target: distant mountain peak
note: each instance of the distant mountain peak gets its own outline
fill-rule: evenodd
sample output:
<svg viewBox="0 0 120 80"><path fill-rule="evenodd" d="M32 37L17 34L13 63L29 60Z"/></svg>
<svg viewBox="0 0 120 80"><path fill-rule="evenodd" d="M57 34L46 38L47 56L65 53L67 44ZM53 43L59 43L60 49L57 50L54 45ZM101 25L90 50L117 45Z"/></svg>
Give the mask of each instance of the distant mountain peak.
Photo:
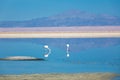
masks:
<svg viewBox="0 0 120 80"><path fill-rule="evenodd" d="M47 17L38 18L26 21L10 21L0 22L0 27L19 27L17 26L22 27L49 27L60 26L64 27L62 26L69 26L67 27L72 26L116 26L120 25L120 18L115 16L111 16L106 14L100 14L102 15L97 14L93 14L78 10L71 10L64 12L53 16Z"/></svg>

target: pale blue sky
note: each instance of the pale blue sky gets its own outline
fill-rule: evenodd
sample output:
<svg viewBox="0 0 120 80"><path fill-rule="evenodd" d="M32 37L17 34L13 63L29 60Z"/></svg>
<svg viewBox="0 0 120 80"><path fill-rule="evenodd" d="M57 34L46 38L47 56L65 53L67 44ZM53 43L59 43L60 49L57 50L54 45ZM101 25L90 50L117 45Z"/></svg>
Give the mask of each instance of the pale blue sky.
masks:
<svg viewBox="0 0 120 80"><path fill-rule="evenodd" d="M116 16L120 16L120 0L0 0L0 21L15 20L28 20L30 19L42 17L49 16L64 12L65 11L72 10L76 9L75 10L79 9L78 10L87 12L92 13L103 14L107 14Z"/></svg>

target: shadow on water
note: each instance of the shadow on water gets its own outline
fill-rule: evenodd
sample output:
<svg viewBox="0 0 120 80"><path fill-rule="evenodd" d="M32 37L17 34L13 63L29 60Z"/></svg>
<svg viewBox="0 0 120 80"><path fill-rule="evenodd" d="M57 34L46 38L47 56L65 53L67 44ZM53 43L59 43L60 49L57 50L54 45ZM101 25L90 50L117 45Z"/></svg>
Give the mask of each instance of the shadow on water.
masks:
<svg viewBox="0 0 120 80"><path fill-rule="evenodd" d="M15 60L3 59L5 58L1 59L0 60L1 61L46 61L46 60L42 58L38 59L28 59L16 60Z"/></svg>

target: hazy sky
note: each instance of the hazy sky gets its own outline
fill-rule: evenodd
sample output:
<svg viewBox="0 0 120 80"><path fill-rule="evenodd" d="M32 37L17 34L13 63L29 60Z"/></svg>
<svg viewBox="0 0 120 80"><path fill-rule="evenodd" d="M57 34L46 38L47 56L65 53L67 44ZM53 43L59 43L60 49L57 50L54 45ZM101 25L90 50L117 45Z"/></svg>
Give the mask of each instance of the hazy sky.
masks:
<svg viewBox="0 0 120 80"><path fill-rule="evenodd" d="M11 20L26 20L30 19L35 18L43 17L58 14L56 13L61 13L65 11L72 10L77 10L84 11L92 13L103 14L108 14L118 16L120 16L120 0L0 0L0 21Z"/></svg>

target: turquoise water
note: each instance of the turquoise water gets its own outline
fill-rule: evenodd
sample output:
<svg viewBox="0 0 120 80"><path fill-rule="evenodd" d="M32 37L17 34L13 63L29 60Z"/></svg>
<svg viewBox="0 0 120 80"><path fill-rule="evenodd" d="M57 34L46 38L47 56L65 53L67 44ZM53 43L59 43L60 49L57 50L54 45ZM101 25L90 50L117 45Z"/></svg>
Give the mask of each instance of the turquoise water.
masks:
<svg viewBox="0 0 120 80"><path fill-rule="evenodd" d="M43 61L0 61L0 74L22 74L45 73L71 73L90 72L109 72L120 73L120 62L119 64L120 58L120 43L119 45L120 39L95 39L91 40L87 39L83 39L81 43L81 39L64 39L60 40L60 41L57 39L48 39L47 38L46 43L44 39L25 39L1 39L0 42L0 58L3 58L9 56L30 56L44 58L44 47L43 46L47 43L52 50L52 52L48 58L45 58L47 60ZM66 43L69 43L70 45L70 56L68 59L66 56ZM78 45L86 46L86 48L82 48L81 46ZM73 44L73 40L78 40L74 43ZM58 42L56 42L57 40L58 40ZM41 40L43 41L42 43Z"/></svg>

